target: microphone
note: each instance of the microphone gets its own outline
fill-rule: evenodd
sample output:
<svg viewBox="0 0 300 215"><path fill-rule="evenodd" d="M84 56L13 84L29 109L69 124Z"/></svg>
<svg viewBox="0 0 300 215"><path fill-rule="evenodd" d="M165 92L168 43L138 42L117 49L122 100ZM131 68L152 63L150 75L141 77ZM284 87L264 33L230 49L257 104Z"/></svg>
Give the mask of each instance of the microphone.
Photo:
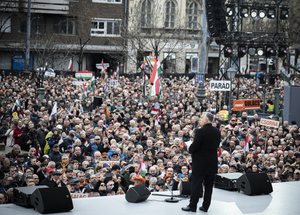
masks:
<svg viewBox="0 0 300 215"><path fill-rule="evenodd" d="M173 184L171 187L171 182L173 181L174 175L173 173L170 177L170 179L168 183L167 183L169 190L171 193L171 198L169 198L165 199L166 202L173 203L179 202L179 200L173 197L173 188L172 190L173 186Z"/></svg>

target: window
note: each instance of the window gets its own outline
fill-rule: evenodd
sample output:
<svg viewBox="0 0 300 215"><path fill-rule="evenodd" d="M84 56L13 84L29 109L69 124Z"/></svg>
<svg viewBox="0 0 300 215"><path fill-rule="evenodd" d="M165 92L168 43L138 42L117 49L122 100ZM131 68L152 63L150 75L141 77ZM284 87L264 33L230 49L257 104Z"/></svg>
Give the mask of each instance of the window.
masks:
<svg viewBox="0 0 300 215"><path fill-rule="evenodd" d="M122 3L122 0L92 0L92 2L97 3Z"/></svg>
<svg viewBox="0 0 300 215"><path fill-rule="evenodd" d="M31 33L39 34L43 34L45 31L45 19L44 15L38 14L36 14L32 16L31 21ZM20 32L25 33L27 32L27 20L23 20L20 27Z"/></svg>
<svg viewBox="0 0 300 215"><path fill-rule="evenodd" d="M11 33L11 17L6 15L1 15L0 18L0 32Z"/></svg>
<svg viewBox="0 0 300 215"><path fill-rule="evenodd" d="M176 71L176 53L164 53L163 56L164 54L163 67L164 71L166 71L168 73L175 73Z"/></svg>
<svg viewBox="0 0 300 215"><path fill-rule="evenodd" d="M62 16L56 16L54 19L54 32L58 34L66 34L75 35L76 33L75 28L75 24L74 20L70 17Z"/></svg>
<svg viewBox="0 0 300 215"><path fill-rule="evenodd" d="M191 3L189 7L189 28L193 29L197 29L197 23L194 23L198 21L198 4L194 2L195 3Z"/></svg>
<svg viewBox="0 0 300 215"><path fill-rule="evenodd" d="M151 24L151 11L152 13L151 1L149 0L144 0L142 4L141 13L141 26L144 28L149 28Z"/></svg>
<svg viewBox="0 0 300 215"><path fill-rule="evenodd" d="M119 36L120 34L120 24L121 20L117 20L111 19L112 20L102 19L96 19L92 21L91 36L103 36L107 35L114 36Z"/></svg>
<svg viewBox="0 0 300 215"><path fill-rule="evenodd" d="M174 28L175 26L175 15L176 7L174 2L172 1L168 1L170 2L167 2L166 6L166 10L165 27L168 28Z"/></svg>

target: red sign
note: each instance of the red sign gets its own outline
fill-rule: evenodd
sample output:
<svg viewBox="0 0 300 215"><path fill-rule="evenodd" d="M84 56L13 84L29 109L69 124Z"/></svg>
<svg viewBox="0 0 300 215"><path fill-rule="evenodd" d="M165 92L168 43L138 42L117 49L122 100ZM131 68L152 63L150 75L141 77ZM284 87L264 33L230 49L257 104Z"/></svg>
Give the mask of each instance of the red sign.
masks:
<svg viewBox="0 0 300 215"><path fill-rule="evenodd" d="M233 111L242 111L247 110L245 111L252 110L259 110L261 109L260 104L261 106L260 99L249 99L247 100L233 100Z"/></svg>

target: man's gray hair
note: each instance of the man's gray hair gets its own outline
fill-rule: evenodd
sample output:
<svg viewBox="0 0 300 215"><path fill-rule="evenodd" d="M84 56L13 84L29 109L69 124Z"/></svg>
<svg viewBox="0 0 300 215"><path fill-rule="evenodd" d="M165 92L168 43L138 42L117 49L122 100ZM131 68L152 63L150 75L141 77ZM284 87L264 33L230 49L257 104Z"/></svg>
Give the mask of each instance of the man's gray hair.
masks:
<svg viewBox="0 0 300 215"><path fill-rule="evenodd" d="M203 112L203 113L205 117L206 118L211 122L213 122L213 118L214 118L213 114L209 112Z"/></svg>

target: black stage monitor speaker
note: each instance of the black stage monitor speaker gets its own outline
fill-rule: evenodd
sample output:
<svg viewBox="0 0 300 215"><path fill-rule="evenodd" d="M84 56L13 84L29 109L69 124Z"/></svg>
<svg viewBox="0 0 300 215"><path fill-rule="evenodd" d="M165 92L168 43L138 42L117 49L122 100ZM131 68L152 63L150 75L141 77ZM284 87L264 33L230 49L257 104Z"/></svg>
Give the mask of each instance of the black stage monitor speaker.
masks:
<svg viewBox="0 0 300 215"><path fill-rule="evenodd" d="M138 185L140 186L133 187L128 190L125 196L125 197L128 202L135 203L141 202L146 200L150 195L151 194L147 187L146 187L143 185Z"/></svg>
<svg viewBox="0 0 300 215"><path fill-rule="evenodd" d="M238 178L240 178L242 175L242 173L226 173L222 174L217 174L215 180L215 186L216 188L228 190L232 191L237 190L237 185L236 185Z"/></svg>
<svg viewBox="0 0 300 215"><path fill-rule="evenodd" d="M16 204L22 206L28 207L32 207L30 199L31 196L34 191L39 188L48 188L48 186L32 186L30 187L18 187L14 188L13 195L15 205Z"/></svg>
<svg viewBox="0 0 300 215"><path fill-rule="evenodd" d="M103 101L101 97L97 96L95 96L94 99L94 108L99 107L102 105Z"/></svg>
<svg viewBox="0 0 300 215"><path fill-rule="evenodd" d="M73 209L73 204L71 196L67 187L56 187L52 188L44 188L36 189L34 192L31 196L31 203L32 205L38 212L43 213L52 213L63 212L67 212Z"/></svg>
<svg viewBox="0 0 300 215"><path fill-rule="evenodd" d="M246 174L241 176L237 181L237 187L247 195L253 195L268 194L272 192L273 192L272 184L271 183L266 173L249 173L251 174Z"/></svg>
<svg viewBox="0 0 300 215"><path fill-rule="evenodd" d="M191 195L191 182L182 182L180 186L180 195Z"/></svg>

